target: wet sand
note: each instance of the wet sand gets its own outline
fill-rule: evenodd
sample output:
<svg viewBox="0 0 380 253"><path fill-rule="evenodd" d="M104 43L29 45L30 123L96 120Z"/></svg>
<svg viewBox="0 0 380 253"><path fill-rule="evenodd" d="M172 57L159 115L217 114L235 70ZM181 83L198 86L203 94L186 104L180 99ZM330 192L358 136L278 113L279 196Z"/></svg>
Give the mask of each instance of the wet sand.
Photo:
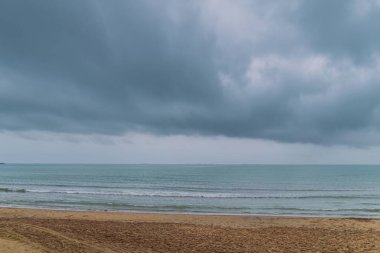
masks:
<svg viewBox="0 0 380 253"><path fill-rule="evenodd" d="M242 216L202 215L150 214L137 213L83 212L0 208L0 252L124 252L297 252L380 252L380 219L311 218Z"/></svg>

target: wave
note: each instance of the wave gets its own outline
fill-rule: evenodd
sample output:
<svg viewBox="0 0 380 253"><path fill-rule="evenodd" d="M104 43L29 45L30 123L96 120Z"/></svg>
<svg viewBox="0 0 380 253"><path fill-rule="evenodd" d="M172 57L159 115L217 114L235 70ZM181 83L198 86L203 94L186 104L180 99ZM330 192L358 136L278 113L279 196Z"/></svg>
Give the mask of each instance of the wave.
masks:
<svg viewBox="0 0 380 253"><path fill-rule="evenodd" d="M92 208L108 208L116 210L143 210L141 209L150 210L179 210L204 211L208 210L221 211L228 211L243 212L249 210L249 207L237 207L217 206L213 205L175 204L134 204L130 203L110 202L88 201L69 201L61 200L63 201L51 200L38 200L34 201L12 201L12 204L16 205L33 206L63 206L78 207L82 206Z"/></svg>
<svg viewBox="0 0 380 253"><path fill-rule="evenodd" d="M330 188L326 189L306 188L260 188L240 187L236 186L228 187L221 187L198 185L187 186L179 185L167 186L169 185L163 185L155 187L151 185L136 185L132 187L115 185L110 186L108 185L92 185L94 184L82 185L68 184L30 183L26 184L22 183L13 183L14 186L20 187L26 187L30 186L35 187L63 187L70 188L68 187L79 188L107 189L135 189L140 186L142 188L153 190L172 190L193 191L197 191L201 190L208 191L220 191L227 190L237 192L243 192L247 193L258 192L367 192L373 190L369 188L361 189L336 189Z"/></svg>
<svg viewBox="0 0 380 253"><path fill-rule="evenodd" d="M372 208L374 209L368 208L355 208L349 209L351 208L335 209L321 209L301 208L291 208L285 207L283 208L280 207L276 208L262 208L262 210L268 210L266 211L274 210L283 211L302 212L332 212L336 213L343 212L359 212L376 213L380 213L380 209L378 208Z"/></svg>
<svg viewBox="0 0 380 253"><path fill-rule="evenodd" d="M0 192L15 192L24 193L28 191L25 189L18 189L4 188L0 188Z"/></svg>
<svg viewBox="0 0 380 253"><path fill-rule="evenodd" d="M137 191L86 191L64 190L43 190L31 189L29 190L25 190L25 192L36 193L45 193L68 194L91 195L118 195L125 196L148 197L168 197L191 198L248 198L248 196L242 196L238 194L218 193L205 193L183 192L167 192L163 191L159 192Z"/></svg>
<svg viewBox="0 0 380 253"><path fill-rule="evenodd" d="M380 199L380 195L311 195L313 194L281 195L272 194L264 195L259 195L243 193L229 193L207 192L200 192L164 191L148 191L144 190L138 191L93 191L71 190L42 189L8 188L0 188L0 192L13 193L24 193L47 194L58 194L93 195L107 195L139 197L156 197L179 198L203 198L248 199L356 199L361 198Z"/></svg>

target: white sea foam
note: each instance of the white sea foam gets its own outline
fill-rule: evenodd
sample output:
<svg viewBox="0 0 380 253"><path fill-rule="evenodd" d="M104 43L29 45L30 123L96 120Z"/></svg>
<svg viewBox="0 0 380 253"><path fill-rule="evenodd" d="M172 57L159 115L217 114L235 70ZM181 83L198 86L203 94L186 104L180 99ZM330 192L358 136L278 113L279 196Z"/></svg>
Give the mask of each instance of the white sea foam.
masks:
<svg viewBox="0 0 380 253"><path fill-rule="evenodd" d="M303 192L299 191L296 193L293 191L286 192L285 190L281 193L276 192L260 193L239 193L237 194L233 193L211 192L195 192L173 191L156 191L138 190L116 191L89 191L66 189L38 189L4 188L0 188L0 192L20 193L53 194L62 194L85 195L101 195L120 196L143 197L155 197L178 198L210 198L229 199L233 198L240 199L292 199L323 198L327 199L331 198L340 199L365 198L376 198L380 199L380 195L344 194L340 191L336 192L337 193L328 192L328 194L322 194L319 192L309 192L305 191Z"/></svg>

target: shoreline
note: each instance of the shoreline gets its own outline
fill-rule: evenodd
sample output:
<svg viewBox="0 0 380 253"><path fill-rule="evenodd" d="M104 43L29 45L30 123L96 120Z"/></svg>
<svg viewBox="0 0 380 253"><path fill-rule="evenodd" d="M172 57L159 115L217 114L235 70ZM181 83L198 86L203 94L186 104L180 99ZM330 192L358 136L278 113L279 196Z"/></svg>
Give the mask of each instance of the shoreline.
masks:
<svg viewBox="0 0 380 253"><path fill-rule="evenodd" d="M311 215L303 214L305 215L293 214L274 214L252 213L227 213L187 212L163 211L156 211L134 210L112 210L106 209L102 210L92 209L68 209L62 208L28 207L6 206L0 206L0 209L16 209L35 210L71 212L92 212L99 213L103 212L107 213L134 214L165 214L169 215L208 216L227 216L262 217L285 218L322 218L345 219L380 219L380 215L373 216L355 215Z"/></svg>
<svg viewBox="0 0 380 253"><path fill-rule="evenodd" d="M0 208L0 248L10 248L9 252L183 252L318 252L380 252L380 219L372 218L291 217L277 216L177 214L159 213L92 211L76 211L41 209L9 208ZM29 251L22 251L23 247L27 247Z"/></svg>

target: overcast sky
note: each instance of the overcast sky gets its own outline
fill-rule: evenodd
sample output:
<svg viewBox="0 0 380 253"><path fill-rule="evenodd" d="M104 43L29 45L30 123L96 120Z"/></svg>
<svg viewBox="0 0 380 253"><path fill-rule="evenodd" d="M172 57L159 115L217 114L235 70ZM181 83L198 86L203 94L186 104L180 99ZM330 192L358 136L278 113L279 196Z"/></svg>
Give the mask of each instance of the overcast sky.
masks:
<svg viewBox="0 0 380 253"><path fill-rule="evenodd" d="M0 4L0 161L14 162L165 163L380 163L380 31L380 0L286 0L241 0L149 0L91 0L69 1L47 0L2 0Z"/></svg>

